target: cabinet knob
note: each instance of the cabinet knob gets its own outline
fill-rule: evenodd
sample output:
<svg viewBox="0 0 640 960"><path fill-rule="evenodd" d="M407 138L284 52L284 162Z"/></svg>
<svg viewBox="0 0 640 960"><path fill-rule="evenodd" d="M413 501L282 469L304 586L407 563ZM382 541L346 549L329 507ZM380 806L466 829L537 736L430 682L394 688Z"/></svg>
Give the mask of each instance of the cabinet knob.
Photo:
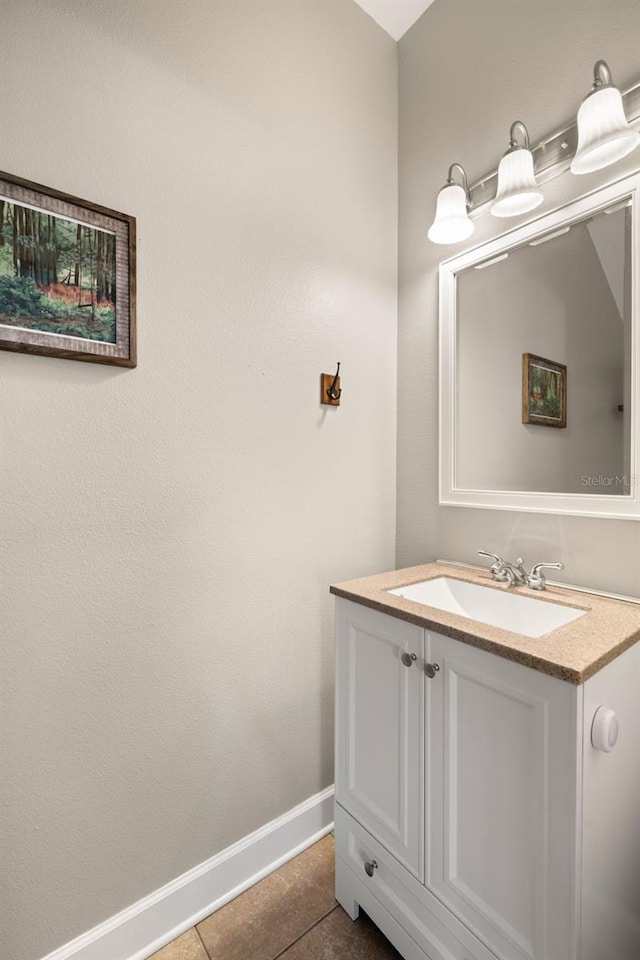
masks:
<svg viewBox="0 0 640 960"><path fill-rule="evenodd" d="M408 654L410 653L403 652L401 655L401 662L407 667L411 667L413 663L417 660L417 655L414 653Z"/></svg>
<svg viewBox="0 0 640 960"><path fill-rule="evenodd" d="M433 679L440 668L438 663L425 663L425 673L429 679Z"/></svg>
<svg viewBox="0 0 640 960"><path fill-rule="evenodd" d="M364 869L366 873L369 877L372 877L374 872L378 867L377 861L374 859L364 863Z"/></svg>
<svg viewBox="0 0 640 960"><path fill-rule="evenodd" d="M612 709L601 706L596 711L593 720L591 731L591 742L593 747L597 750L604 752L611 752L618 739L619 727L618 721L615 713Z"/></svg>

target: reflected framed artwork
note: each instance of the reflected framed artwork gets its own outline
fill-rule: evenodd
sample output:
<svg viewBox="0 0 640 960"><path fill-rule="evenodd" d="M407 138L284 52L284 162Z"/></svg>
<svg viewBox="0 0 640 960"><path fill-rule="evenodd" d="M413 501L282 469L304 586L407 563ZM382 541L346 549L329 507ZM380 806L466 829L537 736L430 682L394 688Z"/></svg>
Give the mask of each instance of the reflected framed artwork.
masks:
<svg viewBox="0 0 640 960"><path fill-rule="evenodd" d="M561 428L566 428L567 408L567 366L529 353L524 353L522 357L522 423Z"/></svg>
<svg viewBox="0 0 640 960"><path fill-rule="evenodd" d="M135 306L135 221L132 217L5 173L0 173L0 349L130 367L136 367Z"/></svg>

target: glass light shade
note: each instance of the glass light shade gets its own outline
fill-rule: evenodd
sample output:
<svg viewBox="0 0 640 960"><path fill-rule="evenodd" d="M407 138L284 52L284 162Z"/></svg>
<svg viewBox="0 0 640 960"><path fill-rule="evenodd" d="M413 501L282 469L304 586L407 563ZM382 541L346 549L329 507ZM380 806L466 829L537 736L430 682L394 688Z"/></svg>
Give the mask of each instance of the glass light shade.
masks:
<svg viewBox="0 0 640 960"><path fill-rule="evenodd" d="M543 193L536 183L534 174L533 157L529 149L519 148L509 152L502 157L498 169L498 185L496 197L491 207L491 214L497 217L510 217L525 213L537 207L543 200Z"/></svg>
<svg viewBox="0 0 640 960"><path fill-rule="evenodd" d="M586 174L603 168L627 155L640 143L640 134L629 127L625 115L620 91L615 86L606 86L589 95L580 106L577 117L578 133L578 148L571 164L571 171L575 174Z"/></svg>
<svg viewBox="0 0 640 960"><path fill-rule="evenodd" d="M433 223L428 231L428 237L432 242L440 244L451 244L465 239L471 235L475 228L473 222L469 219L466 203L466 193L462 186L452 183L444 186L440 191L437 198L436 214Z"/></svg>

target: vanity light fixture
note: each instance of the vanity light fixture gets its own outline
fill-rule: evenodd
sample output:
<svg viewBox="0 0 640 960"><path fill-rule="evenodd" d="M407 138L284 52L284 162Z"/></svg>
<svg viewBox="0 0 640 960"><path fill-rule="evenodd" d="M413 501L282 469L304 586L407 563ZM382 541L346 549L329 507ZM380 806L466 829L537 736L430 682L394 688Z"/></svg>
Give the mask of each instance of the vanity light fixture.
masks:
<svg viewBox="0 0 640 960"><path fill-rule="evenodd" d="M602 213L606 215L610 215L618 212L626 208L630 208L632 205L632 201L628 198L623 201L608 208L603 210Z"/></svg>
<svg viewBox="0 0 640 960"><path fill-rule="evenodd" d="M494 257L490 259L474 265L474 269L481 270L504 260L508 258L509 254L508 252Z"/></svg>
<svg viewBox="0 0 640 960"><path fill-rule="evenodd" d="M511 125L510 132L509 148L502 158L498 168L498 184L496 197L491 207L490 213L496 217L513 217L527 212L538 206L544 199L542 191L535 181L533 156L530 147L528 131L523 122L518 120ZM524 144L519 144L516 138L518 131L521 135Z"/></svg>
<svg viewBox="0 0 640 960"><path fill-rule="evenodd" d="M577 115L578 137L578 148L571 164L571 171L575 174L586 174L603 168L624 157L640 144L640 134L629 126L624 111L621 93L613 83L610 69L604 60L598 60L594 66L594 77L592 89L583 100Z"/></svg>
<svg viewBox="0 0 640 960"><path fill-rule="evenodd" d="M498 218L517 216L536 209L545 199L538 181L545 183L563 174L569 165L572 173L581 174L599 170L623 158L640 144L640 79L622 93L613 83L610 70L605 60L598 60L594 66L593 88L581 104L574 121L531 147L527 129L522 121L515 121L510 128L509 148L500 161L499 167L469 186L463 167L456 162L450 166L446 184L438 194L434 221L428 231L429 240L438 244L451 244L466 240L474 231L474 222L488 210ZM459 174L454 182L454 170Z"/></svg>
<svg viewBox="0 0 640 960"><path fill-rule="evenodd" d="M473 223L469 217L470 201L466 174L463 167L457 163L453 163L449 168L447 182L438 193L435 218L428 232L428 237L432 242L440 244L452 244L465 239L471 235L475 228ZM454 182L453 177L454 167L459 170L462 180L462 185Z"/></svg>
<svg viewBox="0 0 640 960"><path fill-rule="evenodd" d="M540 245L569 232L571 228L571 225L565 227L544 235L534 240L530 241L528 245L534 247Z"/></svg>

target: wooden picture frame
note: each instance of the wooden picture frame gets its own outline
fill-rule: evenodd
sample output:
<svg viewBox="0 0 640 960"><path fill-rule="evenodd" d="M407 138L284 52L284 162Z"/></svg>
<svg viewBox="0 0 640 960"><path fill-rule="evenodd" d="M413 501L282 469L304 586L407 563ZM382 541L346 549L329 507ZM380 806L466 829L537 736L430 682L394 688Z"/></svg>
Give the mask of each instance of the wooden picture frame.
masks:
<svg viewBox="0 0 640 960"><path fill-rule="evenodd" d="M128 367L136 367L135 278L135 254L136 222L133 217L0 171L0 349Z"/></svg>
<svg viewBox="0 0 640 960"><path fill-rule="evenodd" d="M567 416L567 366L530 353L524 353L522 357L522 423L558 428L566 428Z"/></svg>

